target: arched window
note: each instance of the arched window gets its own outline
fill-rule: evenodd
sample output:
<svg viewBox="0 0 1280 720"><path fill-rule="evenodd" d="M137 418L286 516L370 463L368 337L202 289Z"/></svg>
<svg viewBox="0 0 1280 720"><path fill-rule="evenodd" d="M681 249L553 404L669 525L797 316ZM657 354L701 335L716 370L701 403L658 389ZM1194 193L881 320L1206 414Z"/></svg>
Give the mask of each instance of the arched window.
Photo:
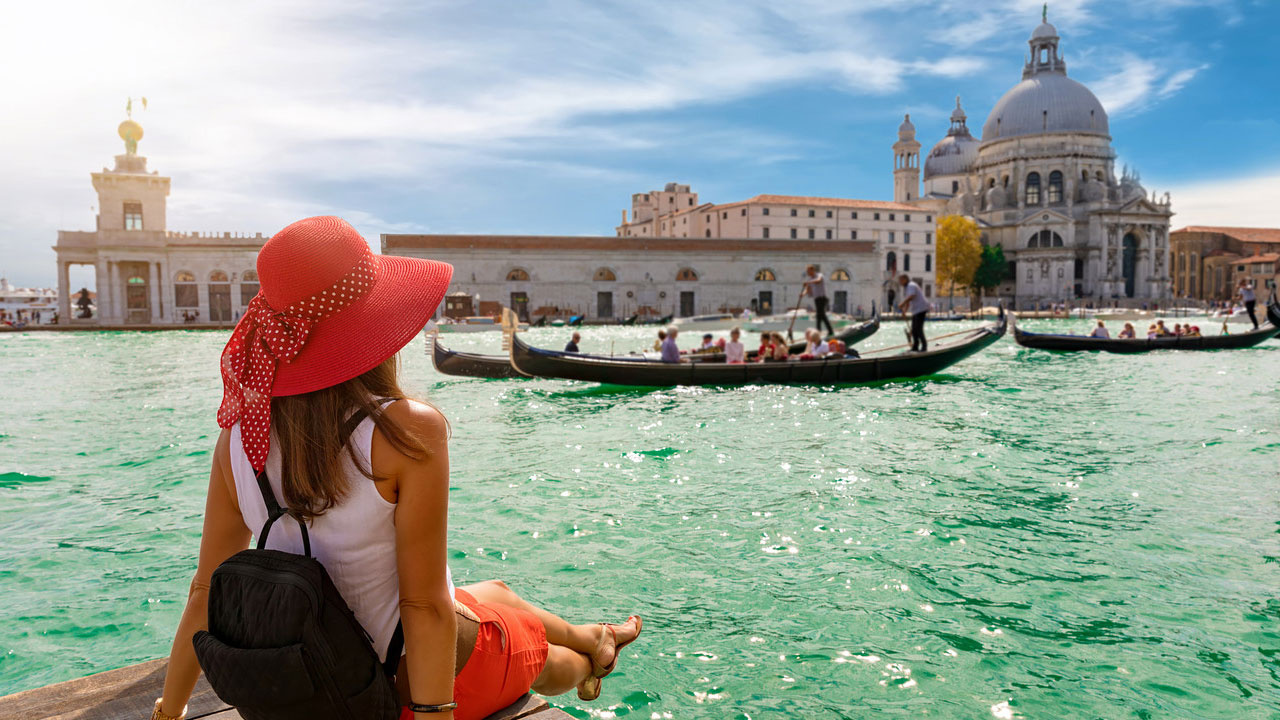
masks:
<svg viewBox="0 0 1280 720"><path fill-rule="evenodd" d="M1043 230L1032 235L1028 241L1027 248L1039 248L1064 247L1064 242L1062 238L1058 233L1047 230Z"/></svg>
<svg viewBox="0 0 1280 720"><path fill-rule="evenodd" d="M188 271L179 271L175 276L175 283L191 283L195 282L195 278L194 274Z"/></svg>
<svg viewBox="0 0 1280 720"><path fill-rule="evenodd" d="M1027 205L1039 205L1041 201L1041 189L1040 174L1033 172L1027 175L1025 186L1025 201Z"/></svg>
<svg viewBox="0 0 1280 720"><path fill-rule="evenodd" d="M895 271L897 266L896 252L890 251L886 257L886 271Z"/></svg>
<svg viewBox="0 0 1280 720"><path fill-rule="evenodd" d="M1060 204L1063 200L1063 174L1059 171L1055 170L1050 173L1048 187L1048 202L1051 204Z"/></svg>
<svg viewBox="0 0 1280 720"><path fill-rule="evenodd" d="M676 275L676 281L687 281L692 282L698 280L698 274L693 269L685 267L679 270Z"/></svg>
<svg viewBox="0 0 1280 720"><path fill-rule="evenodd" d="M1096 173L1096 178L1099 182L1103 182L1105 178L1104 174L1102 170L1098 170Z"/></svg>
<svg viewBox="0 0 1280 720"><path fill-rule="evenodd" d="M240 287L241 297L241 307L247 307L249 303L259 292L258 274L253 270L245 270L241 275L241 283Z"/></svg>
<svg viewBox="0 0 1280 720"><path fill-rule="evenodd" d="M509 270L506 276L506 281L529 281L530 277L526 270L519 268L514 268Z"/></svg>
<svg viewBox="0 0 1280 720"><path fill-rule="evenodd" d="M594 276L594 280L598 282L609 282L616 281L616 274L611 269L602 267L596 270Z"/></svg>
<svg viewBox="0 0 1280 720"><path fill-rule="evenodd" d="M846 269L840 268L832 272L831 276L831 280L836 281L850 281L850 275Z"/></svg>
<svg viewBox="0 0 1280 720"><path fill-rule="evenodd" d="M754 279L758 282L771 282L776 280L776 274L771 270L766 268L756 271Z"/></svg>
<svg viewBox="0 0 1280 720"><path fill-rule="evenodd" d="M1058 233L1054 232L1052 235L1052 243L1053 247L1063 247L1064 243L1062 237Z"/></svg>
<svg viewBox="0 0 1280 720"><path fill-rule="evenodd" d="M225 271L215 270L209 274L209 281L223 283L228 282L228 276Z"/></svg>

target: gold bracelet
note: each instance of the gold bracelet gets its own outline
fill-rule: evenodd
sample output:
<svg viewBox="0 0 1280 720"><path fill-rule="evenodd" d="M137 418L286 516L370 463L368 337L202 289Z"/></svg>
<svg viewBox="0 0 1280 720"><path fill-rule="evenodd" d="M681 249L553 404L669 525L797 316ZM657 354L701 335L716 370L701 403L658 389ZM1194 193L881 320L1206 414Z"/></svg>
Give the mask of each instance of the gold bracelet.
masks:
<svg viewBox="0 0 1280 720"><path fill-rule="evenodd" d="M162 698L157 698L153 710L150 720L185 720L188 708L185 704L179 715L166 715L161 709Z"/></svg>

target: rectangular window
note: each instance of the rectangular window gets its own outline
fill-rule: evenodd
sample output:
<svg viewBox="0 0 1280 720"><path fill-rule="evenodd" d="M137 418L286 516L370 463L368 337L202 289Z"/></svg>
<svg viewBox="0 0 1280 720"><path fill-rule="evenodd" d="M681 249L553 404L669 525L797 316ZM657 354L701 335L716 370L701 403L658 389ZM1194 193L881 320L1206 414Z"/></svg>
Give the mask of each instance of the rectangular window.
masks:
<svg viewBox="0 0 1280 720"><path fill-rule="evenodd" d="M722 214L722 219L727 219L728 215L727 211L724 211Z"/></svg>
<svg viewBox="0 0 1280 720"><path fill-rule="evenodd" d="M903 236L903 240L904 244L909 244L910 242L910 232L904 232Z"/></svg>
<svg viewBox="0 0 1280 720"><path fill-rule="evenodd" d="M829 218L833 218L833 211L829 210L827 211L826 212L826 217Z"/></svg>
<svg viewBox="0 0 1280 720"><path fill-rule="evenodd" d="M874 215L873 219L878 221L879 219L880 221L880 213L876 212L878 213L874 213Z"/></svg>
<svg viewBox="0 0 1280 720"><path fill-rule="evenodd" d="M889 219L890 221L894 221L897 219L896 218L895 214L891 213L890 215L889 213Z"/></svg>
<svg viewBox="0 0 1280 720"><path fill-rule="evenodd" d="M811 239L815 239L815 229L811 228L809 229L808 230L808 238Z"/></svg>
<svg viewBox="0 0 1280 720"><path fill-rule="evenodd" d="M746 208L742 208L740 214L741 216L745 217L747 214L747 210ZM764 213L767 214L767 213L768 212Z"/></svg>
<svg viewBox="0 0 1280 720"><path fill-rule="evenodd" d="M798 210L794 208L790 209L790 215L795 218L798 214Z"/></svg>
<svg viewBox="0 0 1280 720"><path fill-rule="evenodd" d="M795 228L791 228L790 231L790 235L791 239L796 239L797 237L797 229Z"/></svg>
<svg viewBox="0 0 1280 720"><path fill-rule="evenodd" d="M766 216L770 215L770 209L766 207L762 209L762 214Z"/></svg>
<svg viewBox="0 0 1280 720"><path fill-rule="evenodd" d="M925 271L928 272L932 271L931 254L926 254L925 259Z"/></svg>
<svg viewBox="0 0 1280 720"><path fill-rule="evenodd" d="M888 242L890 243L894 243L895 241L895 232L893 231L889 231L888 234Z"/></svg>
<svg viewBox="0 0 1280 720"><path fill-rule="evenodd" d="M930 223L934 222L932 221L932 217L933 216L930 215L926 216L926 222Z"/></svg>
<svg viewBox="0 0 1280 720"><path fill-rule="evenodd" d="M763 238L768 239L770 236L768 227L764 227L763 229L762 227L762 236Z"/></svg>
<svg viewBox="0 0 1280 720"><path fill-rule="evenodd" d="M597 293L597 317L606 318L611 318L614 316L613 303L613 293L610 291L601 291Z"/></svg>
<svg viewBox="0 0 1280 720"><path fill-rule="evenodd" d="M139 203L131 203L127 202L123 204L124 220L124 230L143 230L142 205Z"/></svg>
<svg viewBox="0 0 1280 720"><path fill-rule="evenodd" d="M932 297L932 284L926 284L925 289L925 297Z"/></svg>
<svg viewBox="0 0 1280 720"><path fill-rule="evenodd" d="M833 232L831 229L827 229L825 233L825 236L827 240L833 239Z"/></svg>
<svg viewBox="0 0 1280 720"><path fill-rule="evenodd" d="M811 209L808 212L808 216L812 218L813 217L815 217L815 210Z"/></svg>
<svg viewBox="0 0 1280 720"><path fill-rule="evenodd" d="M833 312L841 314L848 314L848 292L843 290L838 290L834 292L832 308Z"/></svg>
<svg viewBox="0 0 1280 720"><path fill-rule="evenodd" d="M858 214L856 211L852 211L851 214L851 219L855 219L854 220L858 219Z"/></svg>
<svg viewBox="0 0 1280 720"><path fill-rule="evenodd" d="M910 222L911 220L911 215L909 214L904 214L904 221L906 222Z"/></svg>
<svg viewBox="0 0 1280 720"><path fill-rule="evenodd" d="M909 272L911 269L911 258L910 254L903 254L903 266L902 268L904 272Z"/></svg>
<svg viewBox="0 0 1280 720"><path fill-rule="evenodd" d="M193 283L177 283L174 285L175 293L175 307L180 308L195 308L199 306L198 297L198 286Z"/></svg>
<svg viewBox="0 0 1280 720"><path fill-rule="evenodd" d="M853 240L857 240L857 230L851 230L850 233L850 239Z"/></svg>
<svg viewBox="0 0 1280 720"><path fill-rule="evenodd" d="M926 232L925 235L926 245L931 245L932 243L932 233L930 232Z"/></svg>

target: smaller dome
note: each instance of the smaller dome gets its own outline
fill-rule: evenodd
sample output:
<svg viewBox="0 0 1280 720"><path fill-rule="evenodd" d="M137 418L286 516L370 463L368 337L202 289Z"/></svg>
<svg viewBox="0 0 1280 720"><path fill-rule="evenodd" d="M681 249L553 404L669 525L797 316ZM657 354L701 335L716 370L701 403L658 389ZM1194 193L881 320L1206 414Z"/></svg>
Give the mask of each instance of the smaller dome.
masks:
<svg viewBox="0 0 1280 720"><path fill-rule="evenodd" d="M981 142L967 132L963 134L948 134L933 147L926 158L923 170L925 180L936 176L957 175L969 172L977 158Z"/></svg>
<svg viewBox="0 0 1280 720"><path fill-rule="evenodd" d="M1050 38L1055 38L1059 37L1056 28L1051 24L1047 22L1042 22L1033 32L1031 36L1032 41L1039 39Z"/></svg>
<svg viewBox="0 0 1280 720"><path fill-rule="evenodd" d="M915 135L915 128L909 118L909 114L905 114L903 123L899 126L898 133L899 140L913 140Z"/></svg>
<svg viewBox="0 0 1280 720"><path fill-rule="evenodd" d="M961 106L960 97L957 95L956 102L956 107L951 114L950 119L953 123L966 121L967 117Z"/></svg>
<svg viewBox="0 0 1280 720"><path fill-rule="evenodd" d="M143 129L141 125L131 119L127 119L118 125L118 133L120 138L127 142L131 141L135 143L143 137Z"/></svg>

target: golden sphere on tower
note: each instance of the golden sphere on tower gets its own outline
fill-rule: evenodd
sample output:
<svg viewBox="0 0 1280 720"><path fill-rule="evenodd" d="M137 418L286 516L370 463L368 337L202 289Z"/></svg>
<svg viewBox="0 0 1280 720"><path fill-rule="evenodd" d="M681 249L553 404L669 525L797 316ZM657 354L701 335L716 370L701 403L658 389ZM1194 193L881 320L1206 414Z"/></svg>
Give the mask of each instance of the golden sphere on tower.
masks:
<svg viewBox="0 0 1280 720"><path fill-rule="evenodd" d="M141 125L131 119L127 119L118 126L118 133L121 139L127 142L131 141L135 143L143 137L143 129Z"/></svg>

